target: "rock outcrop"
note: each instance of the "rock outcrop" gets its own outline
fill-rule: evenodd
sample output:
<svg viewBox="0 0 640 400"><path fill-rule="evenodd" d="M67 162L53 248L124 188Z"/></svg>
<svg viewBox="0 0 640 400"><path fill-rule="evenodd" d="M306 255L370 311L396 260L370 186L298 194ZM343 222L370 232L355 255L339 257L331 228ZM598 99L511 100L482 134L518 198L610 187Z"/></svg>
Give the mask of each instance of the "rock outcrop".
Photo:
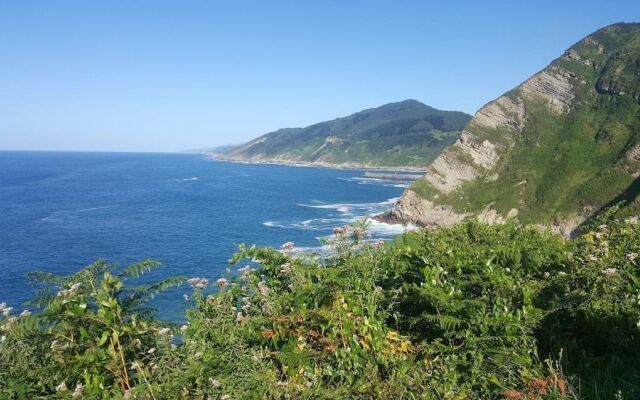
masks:
<svg viewBox="0 0 640 400"><path fill-rule="evenodd" d="M630 104L640 94L640 24L616 24L603 29L578 42L548 66L511 91L482 107L464 129L459 139L440 154L427 169L425 176L409 188L391 211L382 216L384 220L415 223L425 226L448 226L471 216L487 222L500 223L510 218L517 218L523 222L546 224L565 234L587 219L586 210L595 210L612 198L629 182L629 174L636 176L640 131L638 103ZM591 131L599 129L615 132L607 144L597 141ZM606 181L607 176L615 179L615 184L605 189L594 187ZM593 194L594 190L604 190L607 195Z"/></svg>

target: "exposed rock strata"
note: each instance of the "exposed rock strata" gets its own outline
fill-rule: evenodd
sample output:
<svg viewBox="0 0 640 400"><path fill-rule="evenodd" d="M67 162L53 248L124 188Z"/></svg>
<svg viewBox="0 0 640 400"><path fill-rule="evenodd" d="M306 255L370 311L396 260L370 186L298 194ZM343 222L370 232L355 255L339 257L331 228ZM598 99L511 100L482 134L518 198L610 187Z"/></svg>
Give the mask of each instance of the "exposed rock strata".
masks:
<svg viewBox="0 0 640 400"><path fill-rule="evenodd" d="M556 65L552 65L526 81L520 86L519 90L522 95L527 97L544 99L551 110L557 113L565 113L570 110L574 100L573 86L572 81L575 75Z"/></svg>
<svg viewBox="0 0 640 400"><path fill-rule="evenodd" d="M636 89L638 85L629 80L629 68L636 68L620 52L608 54L609 50L599 40L604 35L629 28L623 24L611 26L595 33L574 46L546 68L528 79L515 89L482 107L466 126L459 140L444 150L428 167L421 185L426 192L420 195L409 188L391 211L381 217L387 221L412 222L425 226L450 226L470 216L489 223L501 223L510 218L518 218L519 209L525 203L515 204L504 216L492 207L492 202L479 211L471 212L449 205L446 196L459 196L456 191L467 183L496 181L501 173L501 161L509 154L520 135L524 134L531 121L541 117L539 111L541 105L560 120L576 108L578 93L584 93L585 85L593 85L588 89L594 96L596 90L614 95L630 94L640 99L640 95L630 91L629 87ZM572 214L545 226L566 236L587 219L588 213L577 211ZM626 151L623 169L635 169L629 172L634 176L640 175L636 162L640 160L640 144ZM593 80L585 65L598 72L600 80ZM591 58L594 54L602 56L596 60ZM640 30L636 24L629 29ZM526 196L524 189L519 196ZM624 76L619 72L626 68ZM605 64L604 70L598 67Z"/></svg>
<svg viewBox="0 0 640 400"><path fill-rule="evenodd" d="M524 100L531 99L544 102L553 113L567 113L571 108L574 101L572 75L558 67L552 67L533 76L519 87L516 94L506 95L499 98L481 108L467 126L458 141L445 150L427 169L424 179L440 193L447 194L459 188L464 182L492 178L492 170L500 160L500 154L507 150L504 143L509 141L507 137L495 142L482 138L487 130L502 128L516 135L523 130L527 118ZM443 225L448 226L458 222L471 214L457 212L451 207L444 205L438 205L432 201L419 197L409 189L392 210L384 217L390 220L413 222L427 226ZM492 223L500 223L506 221L506 216L500 216L496 210L487 209L478 215L479 220ZM511 213L517 215L517 208Z"/></svg>

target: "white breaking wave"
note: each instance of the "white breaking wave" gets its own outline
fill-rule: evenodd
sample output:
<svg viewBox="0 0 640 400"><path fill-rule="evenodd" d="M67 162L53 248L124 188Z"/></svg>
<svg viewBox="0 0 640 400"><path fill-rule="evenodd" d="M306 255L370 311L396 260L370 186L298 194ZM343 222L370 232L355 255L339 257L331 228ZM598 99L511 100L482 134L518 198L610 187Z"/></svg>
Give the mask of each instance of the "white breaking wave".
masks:
<svg viewBox="0 0 640 400"><path fill-rule="evenodd" d="M334 210L339 212L333 216L326 218L317 218L300 221L287 222L281 221L265 221L262 225L285 229L295 229L317 231L326 231L343 225L352 223L364 217L378 214L388 210L390 206L396 202L399 198L392 198L385 201L377 203L341 203L327 204L314 200L310 202L314 204L299 204L299 206L320 209ZM369 219L370 233L371 237L375 239L393 237L411 230L417 229L412 225L389 224Z"/></svg>
<svg viewBox="0 0 640 400"><path fill-rule="evenodd" d="M109 206L104 206L94 207L90 208L82 209L76 211L74 211L79 213L82 212L87 212L99 210L104 209L113 208L118 206L116 205L107 205Z"/></svg>
<svg viewBox="0 0 640 400"><path fill-rule="evenodd" d="M52 222L56 223L63 222L69 218L73 218L74 214L85 213L117 207L119 205L109 205L107 206L101 206L75 210L62 210L56 211L46 217L40 219L45 222Z"/></svg>
<svg viewBox="0 0 640 400"><path fill-rule="evenodd" d="M56 211L50 215L41 219L41 221L46 222L55 222L53 223L63 222L64 220L63 216L65 215L66 211Z"/></svg>
<svg viewBox="0 0 640 400"><path fill-rule="evenodd" d="M391 237L399 235L404 233L408 231L414 230L417 228L411 224L407 225L395 224L389 224L375 220L369 220L370 224L369 230L372 237Z"/></svg>
<svg viewBox="0 0 640 400"><path fill-rule="evenodd" d="M333 250L330 246L326 245L322 245L320 246L302 246L296 247L295 246L294 251L300 253L306 253L327 254L329 253ZM321 236L316 239L321 240Z"/></svg>
<svg viewBox="0 0 640 400"><path fill-rule="evenodd" d="M310 219L298 222L267 221L263 222L263 225L270 227L274 227L286 229L294 229L318 231L329 230L335 227L340 226L353 221L355 219L349 218L317 218L315 219Z"/></svg>
<svg viewBox="0 0 640 400"><path fill-rule="evenodd" d="M388 209L388 207L396 202L400 198L392 198L385 201L377 203L347 203L325 204L298 204L298 206L322 209L333 209L343 214L357 214L361 217L367 215L380 213Z"/></svg>
<svg viewBox="0 0 640 400"><path fill-rule="evenodd" d="M182 181L196 181L200 178L196 177L192 177L188 178L182 179Z"/></svg>

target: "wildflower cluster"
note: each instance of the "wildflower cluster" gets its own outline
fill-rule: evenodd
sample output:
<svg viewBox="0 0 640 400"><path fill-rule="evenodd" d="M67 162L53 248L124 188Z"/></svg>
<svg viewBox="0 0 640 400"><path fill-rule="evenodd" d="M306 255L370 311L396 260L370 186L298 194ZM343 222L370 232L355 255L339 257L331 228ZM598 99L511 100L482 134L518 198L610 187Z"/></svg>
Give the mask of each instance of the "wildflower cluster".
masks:
<svg viewBox="0 0 640 400"><path fill-rule="evenodd" d="M204 289L208 287L209 283L208 279L204 278L199 278L195 277L187 280L187 282L192 288L197 289Z"/></svg>
<svg viewBox="0 0 640 400"><path fill-rule="evenodd" d="M333 229L333 235L327 238L323 238L322 241L335 253L340 256L346 255L351 252L357 252L361 250L368 236L368 231L370 224L369 220L365 217L357 221L351 225L345 225ZM379 240L373 247L380 247L380 241Z"/></svg>
<svg viewBox="0 0 640 400"><path fill-rule="evenodd" d="M76 295L79 292L81 285L80 283L75 283L70 285L67 289L61 289L57 294L58 297L68 297Z"/></svg>

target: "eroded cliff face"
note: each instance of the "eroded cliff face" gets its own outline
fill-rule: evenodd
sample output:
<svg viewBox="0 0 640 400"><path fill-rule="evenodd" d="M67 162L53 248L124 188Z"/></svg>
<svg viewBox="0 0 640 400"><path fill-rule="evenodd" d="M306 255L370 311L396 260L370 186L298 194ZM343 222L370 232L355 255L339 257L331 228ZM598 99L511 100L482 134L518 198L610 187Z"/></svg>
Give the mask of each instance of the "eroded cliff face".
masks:
<svg viewBox="0 0 640 400"><path fill-rule="evenodd" d="M589 141L589 129L599 129L616 136L609 150L594 138L594 151L605 155L619 151L625 154L620 160L602 168L615 168L637 177L640 170L635 162L640 156L637 125L625 121L639 111L637 100L640 86L640 72L633 81L636 70L635 64L640 65L640 24L619 24L602 29L579 42L543 70L528 79L513 90L482 107L464 129L458 141L444 150L427 169L425 176L408 189L392 210L381 218L394 222L410 222L425 226L449 226L471 216L490 223L501 223L510 218L517 218L526 210L525 222L534 223L544 211L545 203L535 204L528 196L544 198L547 193L561 193L561 189L547 190L557 179L540 180L539 176L552 176L554 167L558 175L571 168L572 179L567 179L567 191L578 191L574 184L581 179L572 171L576 163L590 161L575 161L569 157L564 162L562 152L539 147L564 145L573 141ZM567 236L600 205L575 200L575 204L549 209L548 216L540 222ZM605 115L611 107L629 107L628 112ZM541 165L522 165L539 154ZM583 128L574 122L581 118L595 126ZM612 99L627 94L635 103L623 99ZM595 183L598 178L595 171L589 178ZM594 116L589 116L589 106L593 109ZM621 139L627 142L618 146ZM628 66L621 59L633 64Z"/></svg>
<svg viewBox="0 0 640 400"><path fill-rule="evenodd" d="M527 118L525 102L530 100L543 102L550 111L558 114L567 113L571 108L574 98L571 77L569 73L556 66L551 66L528 79L517 90L517 94L504 95L482 107L464 130L459 140L448 148L429 166L423 179L438 192L432 198L436 201L440 195L450 193L459 188L466 182L492 178L492 174L501 157L514 144L510 135L518 134L524 128ZM388 216L398 221L413 222L425 226L448 226L459 222L465 218L475 214L458 211L446 204L437 204L409 189L401 198ZM500 223L505 221L506 216L502 216L489 206L476 214L479 220L489 223ZM503 131L504 136L492 141L487 134L499 129ZM514 208L509 216L515 217L518 210Z"/></svg>

